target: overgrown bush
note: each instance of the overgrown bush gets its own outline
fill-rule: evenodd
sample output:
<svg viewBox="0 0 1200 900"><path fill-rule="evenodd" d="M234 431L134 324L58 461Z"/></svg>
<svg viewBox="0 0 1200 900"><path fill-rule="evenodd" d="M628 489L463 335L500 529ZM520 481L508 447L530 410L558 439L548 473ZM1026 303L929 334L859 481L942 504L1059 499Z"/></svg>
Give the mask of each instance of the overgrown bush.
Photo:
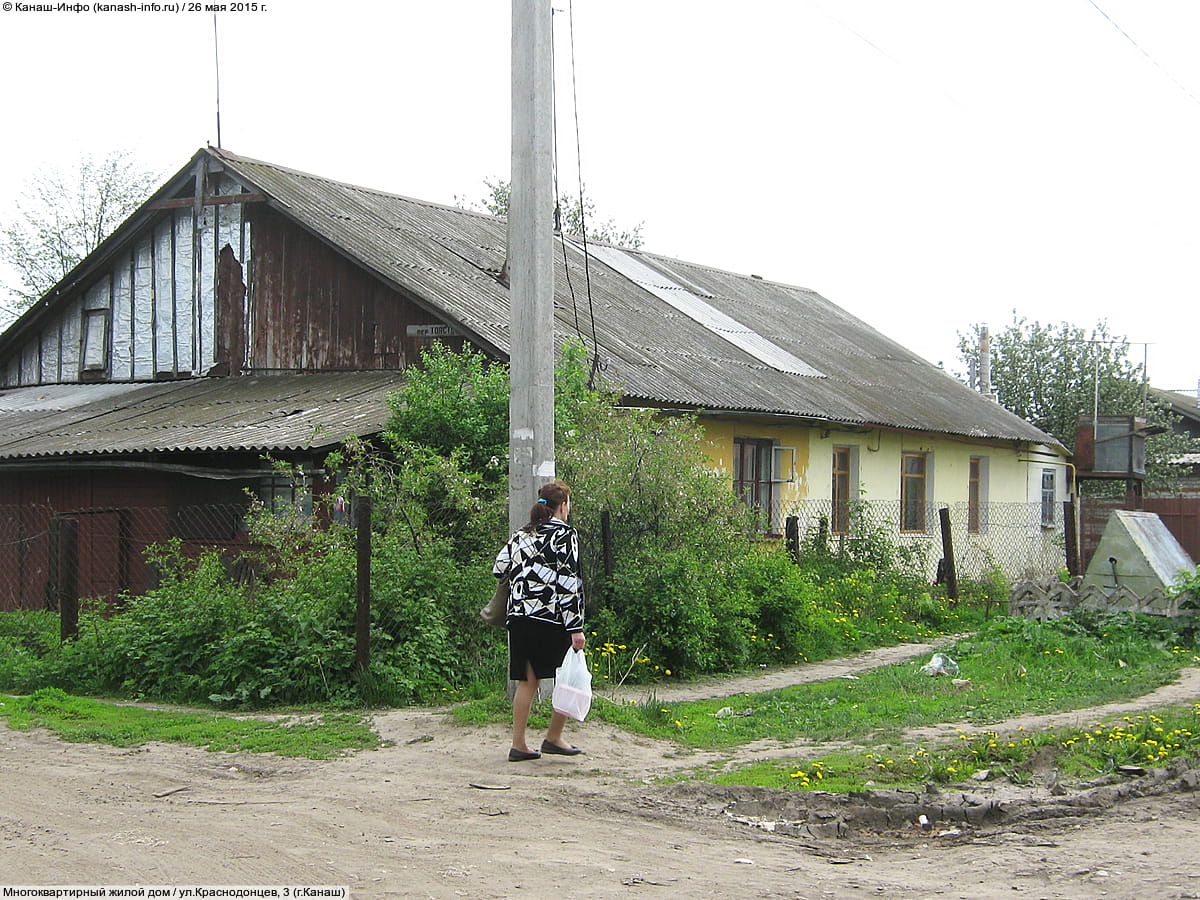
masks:
<svg viewBox="0 0 1200 900"><path fill-rule="evenodd" d="M17 610L0 614L0 686L23 692L34 689L39 685L41 661L59 646L60 624L58 615L48 611Z"/></svg>
<svg viewBox="0 0 1200 900"><path fill-rule="evenodd" d="M256 549L247 554L259 579L251 585L232 578L230 561L216 550L188 559L177 542L153 548L151 561L160 574L160 585L141 596L123 598L114 612L92 604L84 607L77 638L41 653L10 657L0 668L0 685L18 691L53 685L73 692L246 707L317 702L339 704L378 703L391 705L432 702L498 673L502 644L498 632L464 641L463 635L477 630L478 596L493 586L488 572L457 565L453 541L426 530L416 541L408 531L384 531L373 544L372 656L369 668L360 672L355 665L356 563L354 533L336 523L323 529L258 508L248 518Z"/></svg>
<svg viewBox="0 0 1200 900"><path fill-rule="evenodd" d="M351 508L336 510L311 497L278 514L255 504L247 520L252 547L237 564L215 551L188 559L177 542L153 549L160 584L142 596L123 598L114 610L85 607L78 638L62 646L42 626L20 647L1 634L0 687L23 690L50 685L77 692L242 706L320 702L388 705L432 702L505 682L505 634L482 624L477 613L492 591L491 561L507 534L507 371L468 349L458 354L436 344L397 392L384 447L353 441L328 458L326 469ZM584 543L588 628L614 672L621 652L621 678L676 677L795 662L931 634L966 620L972 604L948 605L921 580L923 546L898 546L856 506L851 535L834 541L808 540L798 566L780 547L762 540L752 514L704 456L702 432L694 418L619 408L614 398L594 389L584 349L568 346L557 373L558 467L573 490L573 518ZM371 661L364 672L355 666L356 554L350 515L370 498L372 513ZM280 466L303 489L301 474ZM611 572L604 565L602 549L611 553Z"/></svg>

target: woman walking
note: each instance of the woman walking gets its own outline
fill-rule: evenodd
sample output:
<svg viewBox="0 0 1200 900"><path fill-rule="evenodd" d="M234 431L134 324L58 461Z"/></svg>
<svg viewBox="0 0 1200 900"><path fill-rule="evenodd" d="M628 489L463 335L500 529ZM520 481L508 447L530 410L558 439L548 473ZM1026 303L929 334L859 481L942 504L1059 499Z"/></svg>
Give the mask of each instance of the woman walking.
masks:
<svg viewBox="0 0 1200 900"><path fill-rule="evenodd" d="M562 733L567 716L555 711L539 751L529 749L526 738L527 723L540 679L553 678L569 648L581 651L586 643L583 631L583 595L577 531L566 522L570 512L570 489L558 480L543 485L531 510L529 523L513 534L497 556L493 571L497 577L509 575L510 587L506 622L509 634L509 677L518 683L513 700L512 744L508 758L511 762L534 760L544 754L577 755L583 751L564 741Z"/></svg>

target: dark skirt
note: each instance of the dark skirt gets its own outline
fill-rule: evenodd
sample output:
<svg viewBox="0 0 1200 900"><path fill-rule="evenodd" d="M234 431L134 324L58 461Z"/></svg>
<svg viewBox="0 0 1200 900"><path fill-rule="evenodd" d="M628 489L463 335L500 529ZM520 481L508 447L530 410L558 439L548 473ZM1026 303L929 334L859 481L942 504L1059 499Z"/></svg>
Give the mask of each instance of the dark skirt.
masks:
<svg viewBox="0 0 1200 900"><path fill-rule="evenodd" d="M508 621L509 643L509 678L516 681L523 681L527 678L526 663L531 663L535 676L539 679L553 678L572 644L571 636L561 624L551 623L525 617L510 617Z"/></svg>

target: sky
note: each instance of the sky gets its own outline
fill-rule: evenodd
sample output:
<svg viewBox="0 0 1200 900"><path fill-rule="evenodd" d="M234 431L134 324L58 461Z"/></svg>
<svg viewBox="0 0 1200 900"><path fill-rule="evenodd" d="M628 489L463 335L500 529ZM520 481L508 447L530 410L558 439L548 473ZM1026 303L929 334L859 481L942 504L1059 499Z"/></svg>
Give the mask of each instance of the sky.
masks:
<svg viewBox="0 0 1200 900"><path fill-rule="evenodd" d="M1130 342L1131 361L1146 364L1154 387L1195 392L1200 374L1200 3L1190 0L749 0L555 0L558 179L565 191L583 182L602 219L642 228L644 250L814 290L922 357L961 374L958 340L983 323L996 333L1019 319L1091 329L1099 322ZM0 148L0 221L10 221L19 195L39 168L72 168L83 155L129 149L146 168L171 176L204 144L320 175L438 203L477 201L510 170L510 3L505 0L277 1L232 3L215 15L196 3L134 3L138 11L110 11L79 1L86 11L25 11L5 0L0 13L0 100L6 137Z"/></svg>

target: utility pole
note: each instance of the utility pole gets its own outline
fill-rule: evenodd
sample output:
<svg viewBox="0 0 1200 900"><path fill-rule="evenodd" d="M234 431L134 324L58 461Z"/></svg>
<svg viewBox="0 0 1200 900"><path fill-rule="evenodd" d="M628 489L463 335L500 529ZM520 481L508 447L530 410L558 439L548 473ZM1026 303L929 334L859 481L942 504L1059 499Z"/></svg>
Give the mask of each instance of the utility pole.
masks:
<svg viewBox="0 0 1200 900"><path fill-rule="evenodd" d="M510 284L510 420L509 519L514 530L525 523L538 486L555 476L554 418L554 343L553 198L552 169L553 128L552 63L553 15L551 0L512 0L512 134L511 189L508 222L508 265Z"/></svg>

